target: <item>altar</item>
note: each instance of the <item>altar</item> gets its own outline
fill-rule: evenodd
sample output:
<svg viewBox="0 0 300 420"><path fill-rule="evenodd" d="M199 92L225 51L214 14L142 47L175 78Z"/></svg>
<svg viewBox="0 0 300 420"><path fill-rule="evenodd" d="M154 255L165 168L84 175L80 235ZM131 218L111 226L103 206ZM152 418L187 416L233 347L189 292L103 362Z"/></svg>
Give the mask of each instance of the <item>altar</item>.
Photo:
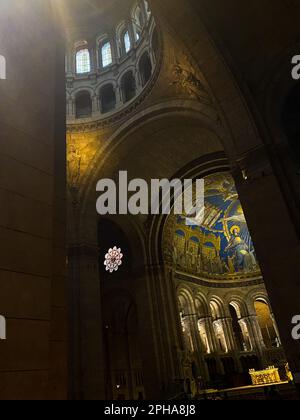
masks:
<svg viewBox="0 0 300 420"><path fill-rule="evenodd" d="M251 377L252 383L252 385L256 386L259 385L264 385L280 383L282 382L279 373L279 369L274 367L275 366L271 366L266 369L261 371L256 371L253 369L250 370L249 373Z"/></svg>

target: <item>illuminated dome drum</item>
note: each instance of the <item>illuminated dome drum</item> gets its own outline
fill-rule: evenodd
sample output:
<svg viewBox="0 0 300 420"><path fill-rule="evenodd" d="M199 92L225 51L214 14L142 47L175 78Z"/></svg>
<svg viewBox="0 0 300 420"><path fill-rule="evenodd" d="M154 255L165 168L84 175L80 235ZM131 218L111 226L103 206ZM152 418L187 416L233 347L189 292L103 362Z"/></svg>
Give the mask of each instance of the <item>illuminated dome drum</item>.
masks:
<svg viewBox="0 0 300 420"><path fill-rule="evenodd" d="M140 0L133 4L130 9L126 8L120 10L118 20L114 17L114 22L101 16L93 18L95 23L92 27L72 28L69 38L69 46L66 61L67 91L67 119L68 125L81 124L113 119L114 121L128 109L134 107L136 103L141 101L146 93L151 87L151 83L156 73L157 62L158 40L155 22L146 0Z"/></svg>

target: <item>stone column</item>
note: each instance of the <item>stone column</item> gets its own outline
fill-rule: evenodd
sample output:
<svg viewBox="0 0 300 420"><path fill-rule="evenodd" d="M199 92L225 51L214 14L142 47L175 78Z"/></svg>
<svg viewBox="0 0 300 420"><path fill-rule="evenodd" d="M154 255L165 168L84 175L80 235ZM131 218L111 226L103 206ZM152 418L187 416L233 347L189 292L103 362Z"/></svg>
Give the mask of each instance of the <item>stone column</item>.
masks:
<svg viewBox="0 0 300 420"><path fill-rule="evenodd" d="M115 89L116 101L116 109L117 109L123 106L122 95L121 89L120 85L116 85Z"/></svg>
<svg viewBox="0 0 300 420"><path fill-rule="evenodd" d="M299 256L300 252L300 234L298 230L299 219L292 210L291 198L288 198L288 186L282 182L280 170L280 158L274 150L271 157L269 149L263 147L247 154L240 160L239 167L234 174L239 195L245 214L250 232L253 240L267 290L277 323L282 343L292 371L300 381L300 341L293 340L291 333L292 328L291 324L292 318L300 312L299 306L300 286L299 282L300 274Z"/></svg>
<svg viewBox="0 0 300 420"><path fill-rule="evenodd" d="M67 350L68 346L66 272L66 212L66 145L65 120L66 116L65 87L65 48L64 29L60 24L51 1L24 1L12 0L0 2L1 54L5 57L7 66L7 80L0 80L1 91L0 100L0 165L1 169L0 184L0 232L1 238L0 251L0 311L7 321L6 341L0 341L0 366L1 400L67 400Z"/></svg>
<svg viewBox="0 0 300 420"><path fill-rule="evenodd" d="M133 21L129 20L127 22L127 27L129 34L131 45L131 49L133 49L136 43L135 35L133 27L132 22Z"/></svg>
<svg viewBox="0 0 300 420"><path fill-rule="evenodd" d="M171 397L182 390L180 383L184 378L183 371L181 363L183 351L183 347L181 327L174 281L174 274L173 270L170 266L160 265L152 265L147 267L147 276L138 280L136 291L139 321L143 326L141 333L142 352L145 381L145 390L147 399L162 399Z"/></svg>
<svg viewBox="0 0 300 420"><path fill-rule="evenodd" d="M279 332L277 324L275 317L273 313L270 314L272 320L275 331L279 342L279 345L281 345L281 341Z"/></svg>
<svg viewBox="0 0 300 420"><path fill-rule="evenodd" d="M203 320L204 322L207 334L208 341L211 353L218 353L219 350L213 326L213 321L211 317L208 317Z"/></svg>
<svg viewBox="0 0 300 420"><path fill-rule="evenodd" d="M205 349L202 343L198 326L198 320L197 316L193 316L191 319L191 329L194 343L195 353L197 360L198 367L202 377L205 379L208 379L208 373L205 362L204 357L206 353Z"/></svg>
<svg viewBox="0 0 300 420"><path fill-rule="evenodd" d="M232 322L232 318L229 318L229 317L222 320L224 332L225 334L225 338L227 342L229 352L236 352L237 348L236 349L236 344L233 329Z"/></svg>
<svg viewBox="0 0 300 420"><path fill-rule="evenodd" d="M243 334L243 338L247 346L247 343L248 345L248 346L247 350L250 351L254 349L254 345L255 341L253 336L253 332L251 335L251 328L250 321L248 317L244 317L239 320L239 323ZM248 343L246 341L246 337L248 339ZM246 335L247 337L244 336Z"/></svg>
<svg viewBox="0 0 300 420"><path fill-rule="evenodd" d="M99 100L99 99L96 93L94 95L93 93L92 100L92 115L93 117L98 115L100 113Z"/></svg>
<svg viewBox="0 0 300 420"><path fill-rule="evenodd" d="M119 51L118 40L117 40L115 31L111 32L110 31L109 38L110 40L112 53L112 57L113 65L115 65L118 63L119 57Z"/></svg>

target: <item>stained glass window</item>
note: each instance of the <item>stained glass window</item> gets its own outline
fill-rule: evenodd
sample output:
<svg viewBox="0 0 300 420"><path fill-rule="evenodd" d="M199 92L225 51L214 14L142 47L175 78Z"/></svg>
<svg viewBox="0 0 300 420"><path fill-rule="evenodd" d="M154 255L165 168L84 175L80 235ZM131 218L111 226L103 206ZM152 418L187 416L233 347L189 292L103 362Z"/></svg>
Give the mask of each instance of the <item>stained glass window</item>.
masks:
<svg viewBox="0 0 300 420"><path fill-rule="evenodd" d="M105 67L110 66L108 65L112 64L112 53L111 46L110 42L106 42L102 47L101 50L102 62L102 66Z"/></svg>
<svg viewBox="0 0 300 420"><path fill-rule="evenodd" d="M131 47L131 42L129 32L127 31L124 35L124 42L125 52L128 53L130 51Z"/></svg>
<svg viewBox="0 0 300 420"><path fill-rule="evenodd" d="M76 55L76 73L79 74L89 73L91 70L90 58L90 54L88 49L82 49L78 51Z"/></svg>

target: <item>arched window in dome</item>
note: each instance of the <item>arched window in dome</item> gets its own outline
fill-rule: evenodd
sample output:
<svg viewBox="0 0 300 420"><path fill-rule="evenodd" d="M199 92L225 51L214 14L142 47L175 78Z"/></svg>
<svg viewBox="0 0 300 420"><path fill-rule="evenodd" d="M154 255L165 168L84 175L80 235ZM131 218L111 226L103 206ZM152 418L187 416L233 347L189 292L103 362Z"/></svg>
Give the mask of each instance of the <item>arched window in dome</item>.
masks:
<svg viewBox="0 0 300 420"><path fill-rule="evenodd" d="M132 40L131 38L129 29L125 21L118 26L117 31L117 36L119 52L120 56L122 57L129 53L129 52L132 48Z"/></svg>
<svg viewBox="0 0 300 420"><path fill-rule="evenodd" d="M148 52L145 52L141 58L139 64L139 69L142 85L143 86L145 86L150 79L152 74L152 65Z"/></svg>
<svg viewBox="0 0 300 420"><path fill-rule="evenodd" d="M104 114L109 112L115 109L116 105L116 96L113 85L112 84L108 84L101 88L100 93L100 98L101 112Z"/></svg>
<svg viewBox="0 0 300 420"><path fill-rule="evenodd" d="M76 117L77 119L82 118L89 118L92 114L92 101L90 93L86 91L82 91L77 94L75 102L76 110Z"/></svg>
<svg viewBox="0 0 300 420"><path fill-rule="evenodd" d="M76 73L78 74L82 74L89 73L91 70L90 54L88 48L83 48L79 50L78 50L76 54Z"/></svg>
<svg viewBox="0 0 300 420"><path fill-rule="evenodd" d="M121 82L121 86L123 101L124 103L128 102L135 97L136 93L136 84L134 76L132 71L128 71L122 78Z"/></svg>
<svg viewBox="0 0 300 420"><path fill-rule="evenodd" d="M113 61L112 56L112 50L110 41L104 41L106 42L102 43L101 50L101 58L102 66L103 68L107 67L111 65Z"/></svg>
<svg viewBox="0 0 300 420"><path fill-rule="evenodd" d="M131 41L129 32L128 30L124 33L123 38L124 49L125 53L128 53L131 49Z"/></svg>

